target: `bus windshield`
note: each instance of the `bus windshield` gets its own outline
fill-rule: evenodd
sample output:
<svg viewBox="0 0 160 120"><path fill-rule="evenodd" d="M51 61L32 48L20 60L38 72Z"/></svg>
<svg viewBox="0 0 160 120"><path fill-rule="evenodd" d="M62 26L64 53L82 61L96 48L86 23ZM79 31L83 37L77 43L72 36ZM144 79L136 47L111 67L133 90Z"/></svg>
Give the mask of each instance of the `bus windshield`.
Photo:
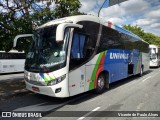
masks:
<svg viewBox="0 0 160 120"><path fill-rule="evenodd" d="M150 56L150 59L156 59L157 57L158 56L154 53L153 52Z"/></svg>
<svg viewBox="0 0 160 120"><path fill-rule="evenodd" d="M157 58L156 49L155 48L151 48L150 51L150 59L156 59Z"/></svg>
<svg viewBox="0 0 160 120"><path fill-rule="evenodd" d="M50 27L40 28L36 30L35 29L33 40L30 47L26 57L25 68L25 70L32 72L49 72L57 70L65 66L66 64L66 60L67 50L69 35L69 28L66 28L64 35L64 40L60 42L57 42L56 39L56 30L57 26L48 26Z"/></svg>

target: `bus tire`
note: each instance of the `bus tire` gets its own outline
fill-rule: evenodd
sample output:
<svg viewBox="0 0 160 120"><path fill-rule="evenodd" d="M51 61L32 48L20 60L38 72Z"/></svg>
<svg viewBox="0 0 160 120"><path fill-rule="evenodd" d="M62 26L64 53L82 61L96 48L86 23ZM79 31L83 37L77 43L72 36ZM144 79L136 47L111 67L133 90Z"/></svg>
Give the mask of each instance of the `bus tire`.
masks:
<svg viewBox="0 0 160 120"><path fill-rule="evenodd" d="M105 74L101 74L98 76L96 90L95 88L96 93L101 94L99 93L103 93L106 87L106 79Z"/></svg>
<svg viewBox="0 0 160 120"><path fill-rule="evenodd" d="M141 67L139 75L139 77L142 77L143 75L143 67Z"/></svg>

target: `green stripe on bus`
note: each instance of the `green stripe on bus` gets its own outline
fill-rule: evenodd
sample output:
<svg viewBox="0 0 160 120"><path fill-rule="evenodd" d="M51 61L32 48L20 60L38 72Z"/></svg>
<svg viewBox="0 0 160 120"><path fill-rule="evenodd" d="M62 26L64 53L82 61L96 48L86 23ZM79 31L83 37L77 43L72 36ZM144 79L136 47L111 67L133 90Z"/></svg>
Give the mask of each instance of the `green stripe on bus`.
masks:
<svg viewBox="0 0 160 120"><path fill-rule="evenodd" d="M45 76L44 74L44 78L45 82L48 82L48 80Z"/></svg>
<svg viewBox="0 0 160 120"><path fill-rule="evenodd" d="M141 66L139 65L141 65L142 53L140 53L138 60L137 69L137 73L140 73Z"/></svg>
<svg viewBox="0 0 160 120"><path fill-rule="evenodd" d="M90 90L94 89L94 81L96 77L96 72L97 72L100 61L104 53L103 51L101 54L100 52L100 54L97 61L93 71L92 73L91 80L89 87L89 91Z"/></svg>
<svg viewBox="0 0 160 120"><path fill-rule="evenodd" d="M54 79L50 76L49 75L51 81L52 80Z"/></svg>

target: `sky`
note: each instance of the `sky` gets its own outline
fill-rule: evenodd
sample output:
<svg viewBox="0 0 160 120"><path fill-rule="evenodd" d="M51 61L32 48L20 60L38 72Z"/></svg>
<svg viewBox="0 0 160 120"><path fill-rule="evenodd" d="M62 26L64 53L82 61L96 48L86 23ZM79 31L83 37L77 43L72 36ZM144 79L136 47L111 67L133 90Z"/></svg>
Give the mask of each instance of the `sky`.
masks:
<svg viewBox="0 0 160 120"><path fill-rule="evenodd" d="M149 32L154 34L160 36L160 0L126 0L128 1L112 6L108 7L108 8L104 5L105 6L101 9L99 17L103 18L104 20L109 21L119 26L126 25L130 24L134 26L136 25L142 28L145 32ZM82 12L93 15L98 16L98 12L104 1L105 0L79 0L81 3L81 8L79 9L81 13ZM55 9L55 4L54 1L50 7L51 9ZM45 0L43 0L43 4L41 3L40 3L42 7L43 6ZM0 8L1 11L5 10L1 8ZM0 0L0 1L4 1L5 0ZM11 5L11 2L10 3Z"/></svg>
<svg viewBox="0 0 160 120"><path fill-rule="evenodd" d="M145 32L149 32L154 34L160 36L160 0L127 0L129 1L123 2L123 3L108 7L108 8L104 5L105 6L101 9L100 14L99 16L105 20L113 23L120 26L130 24L134 26L136 25L142 28ZM97 16L99 8L100 8L104 1L105 0L80 0L80 1L82 5L80 9L80 12L85 12L83 13L91 14Z"/></svg>

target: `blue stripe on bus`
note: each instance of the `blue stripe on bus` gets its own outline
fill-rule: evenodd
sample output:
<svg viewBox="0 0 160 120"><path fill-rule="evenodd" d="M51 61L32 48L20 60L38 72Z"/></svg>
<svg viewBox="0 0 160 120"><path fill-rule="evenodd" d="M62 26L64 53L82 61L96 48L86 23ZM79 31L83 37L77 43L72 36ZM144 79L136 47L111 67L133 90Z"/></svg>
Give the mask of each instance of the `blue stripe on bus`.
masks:
<svg viewBox="0 0 160 120"><path fill-rule="evenodd" d="M109 83L111 83L128 77L128 64L130 61L133 65L134 64L133 74L137 74L137 68L136 66L138 65L138 61L140 58L140 53L139 51L134 49L135 50L126 50L114 49L110 49L112 50L108 50L104 61L104 70L108 71L110 75L109 76Z"/></svg>
<svg viewBox="0 0 160 120"><path fill-rule="evenodd" d="M43 73L39 73L42 78L44 79L44 74Z"/></svg>

